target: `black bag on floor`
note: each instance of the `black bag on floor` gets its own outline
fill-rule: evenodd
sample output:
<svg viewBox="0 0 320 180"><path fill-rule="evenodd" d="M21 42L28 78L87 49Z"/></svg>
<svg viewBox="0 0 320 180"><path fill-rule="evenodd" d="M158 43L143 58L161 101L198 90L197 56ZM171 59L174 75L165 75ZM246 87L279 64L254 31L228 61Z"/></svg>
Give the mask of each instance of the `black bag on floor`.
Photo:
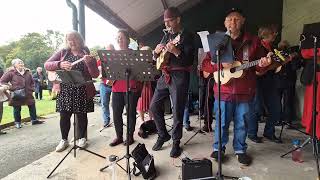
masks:
<svg viewBox="0 0 320 180"><path fill-rule="evenodd" d="M186 180L193 179L201 178L212 177L213 176L212 171L212 162L208 159L205 158L201 160L192 160L188 158L183 158L182 161L182 180Z"/></svg>
<svg viewBox="0 0 320 180"><path fill-rule="evenodd" d="M154 120L148 120L150 121L146 121L142 123L139 129L138 134L141 138L146 138L150 135L157 133L156 125L155 124Z"/></svg>
<svg viewBox="0 0 320 180"><path fill-rule="evenodd" d="M142 175L144 179L154 179L156 176L156 170L154 164L154 159L152 155L150 155L145 147L145 144L141 144L139 143L134 149L131 154L132 154L132 156L135 161L133 164L134 166L133 170L133 174L136 176ZM140 172L136 172L136 168L138 168Z"/></svg>

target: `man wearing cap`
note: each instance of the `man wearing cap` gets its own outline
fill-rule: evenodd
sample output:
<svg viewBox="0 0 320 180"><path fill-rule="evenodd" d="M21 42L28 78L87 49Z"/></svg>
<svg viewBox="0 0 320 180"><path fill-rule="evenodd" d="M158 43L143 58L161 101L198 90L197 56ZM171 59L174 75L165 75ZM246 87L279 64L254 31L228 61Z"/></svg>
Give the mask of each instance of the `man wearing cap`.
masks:
<svg viewBox="0 0 320 180"><path fill-rule="evenodd" d="M161 41L156 47L153 53L155 59L159 57L162 52L167 51L168 53L168 63L161 68L163 74L159 79L150 106L150 110L154 117L158 133L158 139L152 149L156 151L160 150L166 141L170 140L170 136L166 129L164 115L164 99L170 95L172 99L173 122L172 137L173 142L172 149L170 153L171 157L175 158L181 155L182 150L179 145L182 137L182 132L184 108L188 94L189 81L190 77L190 72L194 57L194 51L193 34L189 33L183 29L181 22L181 15L178 9L174 7L172 7L165 10L164 15L164 23L166 28L166 32ZM173 40L177 41L179 42L173 42Z"/></svg>
<svg viewBox="0 0 320 180"><path fill-rule="evenodd" d="M222 160L225 152L225 147L228 141L229 126L232 119L234 122L234 129L233 148L239 162L244 165L249 165L252 161L250 156L248 156L246 152L247 146L246 142L247 130L245 123L245 116L249 110L249 102L252 101L255 94L256 84L256 71L262 71L271 63L271 59L266 57L260 58L264 55L259 39L255 36L253 36L248 33L244 32L242 28L245 21L245 18L241 10L234 8L227 12L224 23L226 29L231 33L230 37L235 58L234 60L242 62L246 60L252 61L261 58L260 63L256 66L245 70L244 75L240 78L231 79L227 84L221 85L221 98L220 105L221 109L222 139ZM212 158L218 160L219 130L219 126L218 121L216 121L215 130ZM217 65L211 65L211 58L207 58L203 61L210 62L203 65L203 70L207 72L212 72L217 71ZM218 88L216 83L214 89L215 100L214 105L215 114L218 115L218 96L217 92ZM232 64L222 63L223 68L231 67Z"/></svg>

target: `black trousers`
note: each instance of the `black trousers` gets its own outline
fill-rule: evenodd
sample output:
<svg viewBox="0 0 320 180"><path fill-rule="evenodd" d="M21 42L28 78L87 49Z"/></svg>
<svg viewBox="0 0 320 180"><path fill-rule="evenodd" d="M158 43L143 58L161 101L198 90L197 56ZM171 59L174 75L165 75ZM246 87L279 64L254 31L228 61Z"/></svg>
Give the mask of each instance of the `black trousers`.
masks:
<svg viewBox="0 0 320 180"><path fill-rule="evenodd" d="M71 124L70 119L73 113L72 112L62 111L64 112L60 112L60 127L62 138L62 139L67 140L68 138L68 132L69 134ZM87 127L88 122L87 113L77 113L76 115L78 126L79 124L79 138L84 138L86 133Z"/></svg>
<svg viewBox="0 0 320 180"><path fill-rule="evenodd" d="M207 83L205 87L206 89L205 102L205 106L204 117L205 117L204 121L205 125L207 125L211 126L211 125L213 121L213 111L214 97L213 89L214 85L215 82L213 78L206 80Z"/></svg>
<svg viewBox="0 0 320 180"><path fill-rule="evenodd" d="M113 116L113 120L115 127L117 138L122 138L123 136L123 120L122 116L124 107L127 106L126 92L112 92L112 100ZM130 108L127 112L127 116L129 116L129 121L127 125L129 129L129 136L133 136L135 130L136 120L136 108L138 100L140 96L141 92L131 92L129 95Z"/></svg>
<svg viewBox="0 0 320 180"><path fill-rule="evenodd" d="M281 107L282 105L281 112L281 118L282 120L291 124L295 119L296 118L295 111L295 86L293 85L286 88L280 89L280 95L282 99Z"/></svg>
<svg viewBox="0 0 320 180"><path fill-rule="evenodd" d="M150 110L155 120L156 125L159 137L162 138L166 137L168 134L165 123L164 114L164 101L166 97L171 96L173 109L172 108L173 118L172 140L175 142L179 142L182 137L183 118L184 110L188 94L188 90L190 77L190 73L185 71L175 71L170 73L171 78L171 82L169 85L165 83L163 74L159 79L150 105Z"/></svg>

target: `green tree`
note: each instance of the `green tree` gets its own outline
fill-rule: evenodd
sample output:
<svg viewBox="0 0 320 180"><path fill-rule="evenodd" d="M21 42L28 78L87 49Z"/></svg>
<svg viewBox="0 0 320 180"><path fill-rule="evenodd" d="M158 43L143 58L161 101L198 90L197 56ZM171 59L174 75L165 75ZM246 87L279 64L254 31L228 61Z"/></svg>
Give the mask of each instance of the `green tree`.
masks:
<svg viewBox="0 0 320 180"><path fill-rule="evenodd" d="M56 51L61 47L63 40L63 34L57 31L48 30L45 35L38 33L29 33L23 36L20 40L12 42L8 45L2 46L0 48L0 56L4 61L6 67L11 66L11 60L15 58L23 59L27 68L34 69L39 66L42 67L45 61Z"/></svg>

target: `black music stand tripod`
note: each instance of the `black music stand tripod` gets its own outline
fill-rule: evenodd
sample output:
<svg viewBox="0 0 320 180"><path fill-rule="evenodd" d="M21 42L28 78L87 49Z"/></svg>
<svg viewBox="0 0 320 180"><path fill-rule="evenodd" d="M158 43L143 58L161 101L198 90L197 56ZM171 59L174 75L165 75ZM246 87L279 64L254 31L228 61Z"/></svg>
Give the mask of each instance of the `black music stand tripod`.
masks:
<svg viewBox="0 0 320 180"><path fill-rule="evenodd" d="M199 71L198 82L198 98L199 106L198 104L199 109L198 114L199 128L184 144L184 145L188 144L188 142L192 140L196 135L200 133L201 134L206 134L204 133L206 132L202 131L201 114L200 107L202 102L201 99L201 94L200 92L203 85L200 85L201 78L200 69L201 71L201 66L203 59L202 54L203 52L204 54L203 49L199 49L198 52L198 62L197 71Z"/></svg>
<svg viewBox="0 0 320 180"><path fill-rule="evenodd" d="M70 84L72 85L79 86L83 85L87 83L82 75L80 71L71 70L71 71L58 70L57 73L62 83ZM73 149L74 151L74 158L76 158L76 149L84 150L85 151L94 155L103 158L103 159L107 158L103 156L94 152L78 146L77 144L76 146L76 126L77 122L76 113L79 113L77 112L73 112L74 122L73 120L74 133L74 137L73 146L68 152L55 167L50 173L47 177L47 178L51 178L50 177L53 173L60 165L66 158L71 152Z"/></svg>
<svg viewBox="0 0 320 180"><path fill-rule="evenodd" d="M99 50L98 53L102 63L102 76L108 79L113 80L126 80L126 85L127 89L126 96L127 104L126 108L128 113L131 105L129 99L129 94L131 93L129 85L130 80L147 81L155 81L155 76L160 75L153 64L152 53L151 51L122 50L115 51L111 50ZM127 174L129 180L131 179L130 168L130 161L131 155L129 151L129 145L127 142L126 149L126 154L122 157L116 160L116 164L124 170ZM129 137L129 127L130 117L127 113L126 139L130 138ZM117 163L123 159L126 159L126 169ZM110 164L100 169L102 171L113 164Z"/></svg>

